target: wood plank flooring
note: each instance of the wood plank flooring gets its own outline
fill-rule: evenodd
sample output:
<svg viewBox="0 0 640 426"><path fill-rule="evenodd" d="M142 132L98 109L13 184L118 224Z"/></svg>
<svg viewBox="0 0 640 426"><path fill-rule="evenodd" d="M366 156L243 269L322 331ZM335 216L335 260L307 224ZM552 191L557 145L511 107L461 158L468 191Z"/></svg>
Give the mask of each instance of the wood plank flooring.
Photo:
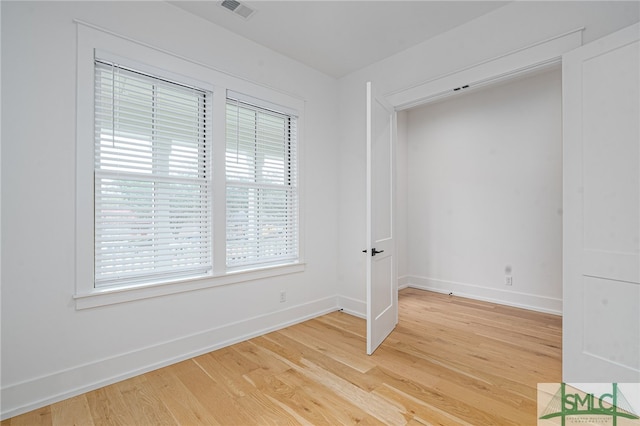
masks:
<svg viewBox="0 0 640 426"><path fill-rule="evenodd" d="M365 355L365 321L341 312L336 312L109 386L3 421L2 426L35 425L351 425L536 425L536 386L538 382L561 382L561 317L413 289L403 289L399 295L400 315L398 327L372 356Z"/></svg>

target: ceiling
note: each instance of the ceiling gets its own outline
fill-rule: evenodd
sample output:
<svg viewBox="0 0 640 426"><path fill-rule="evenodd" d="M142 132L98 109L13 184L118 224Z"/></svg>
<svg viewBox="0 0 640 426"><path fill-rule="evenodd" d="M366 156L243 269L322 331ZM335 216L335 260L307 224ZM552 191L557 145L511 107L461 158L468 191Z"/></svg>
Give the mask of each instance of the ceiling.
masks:
<svg viewBox="0 0 640 426"><path fill-rule="evenodd" d="M474 19L508 3L508 1L404 1L400 0L374 1L361 0L353 1L317 1L309 0L287 1L241 1L243 5L256 11L247 19L222 7L219 0L192 1L176 0L169 3L329 75L338 78L397 53Z"/></svg>

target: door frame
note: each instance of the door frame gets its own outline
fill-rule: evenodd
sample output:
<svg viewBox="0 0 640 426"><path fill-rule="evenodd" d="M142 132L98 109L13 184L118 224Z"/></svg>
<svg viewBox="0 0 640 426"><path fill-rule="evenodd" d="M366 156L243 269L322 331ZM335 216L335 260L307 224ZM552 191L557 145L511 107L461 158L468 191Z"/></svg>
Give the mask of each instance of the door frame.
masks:
<svg viewBox="0 0 640 426"><path fill-rule="evenodd" d="M582 38L584 27L581 27L482 62L403 89L388 93L384 97L393 108L397 112L420 106L483 87L556 66L562 63L563 55L582 46Z"/></svg>
<svg viewBox="0 0 640 426"><path fill-rule="evenodd" d="M453 72L386 94L385 98L397 112L463 93L495 83L517 77L561 63L563 54L582 46L582 37L584 26L548 39Z"/></svg>

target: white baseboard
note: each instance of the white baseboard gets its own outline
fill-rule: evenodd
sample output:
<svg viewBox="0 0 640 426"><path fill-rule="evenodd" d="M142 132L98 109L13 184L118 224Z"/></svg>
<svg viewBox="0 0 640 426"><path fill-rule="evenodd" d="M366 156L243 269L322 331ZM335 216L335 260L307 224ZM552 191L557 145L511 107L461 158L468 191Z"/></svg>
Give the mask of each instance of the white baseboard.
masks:
<svg viewBox="0 0 640 426"><path fill-rule="evenodd" d="M0 419L5 419L114 383L221 348L338 310L337 298L334 296L299 305L280 311L258 316L245 320L213 328L177 339L103 359L8 386L2 389L2 409Z"/></svg>
<svg viewBox="0 0 640 426"><path fill-rule="evenodd" d="M401 283L407 287L447 294L452 293L459 296L501 304L526 309L546 313L562 316L562 299L542 296L531 294L492 288L465 283L455 282L423 277L411 276L403 277L404 283Z"/></svg>
<svg viewBox="0 0 640 426"><path fill-rule="evenodd" d="M343 296L338 296L338 305L340 309L349 314L361 318L366 318L366 301L363 301Z"/></svg>
<svg viewBox="0 0 640 426"><path fill-rule="evenodd" d="M409 287L410 279L412 277L404 275L398 278L398 290L401 290Z"/></svg>
<svg viewBox="0 0 640 426"><path fill-rule="evenodd" d="M338 305L344 312L354 316L362 318L366 318L366 301L356 299L338 295ZM409 287L409 276L398 277L398 291L403 289Z"/></svg>
<svg viewBox="0 0 640 426"><path fill-rule="evenodd" d="M366 302L343 296L325 298L279 311L224 325L166 342L99 360L8 386L2 389L2 409L0 416L2 420L120 381L261 335L341 309L346 313L362 318L366 318ZM500 290L468 284L405 275L398 280L398 289L410 287L448 294L452 292L456 295L548 313L562 315L562 300L528 294Z"/></svg>

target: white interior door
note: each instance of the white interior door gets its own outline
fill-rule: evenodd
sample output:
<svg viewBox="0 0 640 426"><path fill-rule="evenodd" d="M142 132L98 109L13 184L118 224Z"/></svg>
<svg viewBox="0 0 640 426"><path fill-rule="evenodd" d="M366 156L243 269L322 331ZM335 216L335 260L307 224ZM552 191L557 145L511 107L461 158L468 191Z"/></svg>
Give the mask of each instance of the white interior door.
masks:
<svg viewBox="0 0 640 426"><path fill-rule="evenodd" d="M367 238L366 262L367 274L367 352L370 356L396 326L398 320L396 266L394 232L394 179L395 165L394 122L395 112L382 98L375 96L371 83L367 82L367 212L366 216Z"/></svg>
<svg viewBox="0 0 640 426"><path fill-rule="evenodd" d="M632 26L563 55L564 163L564 257L563 378L564 382L640 382L640 65L640 24Z"/></svg>

